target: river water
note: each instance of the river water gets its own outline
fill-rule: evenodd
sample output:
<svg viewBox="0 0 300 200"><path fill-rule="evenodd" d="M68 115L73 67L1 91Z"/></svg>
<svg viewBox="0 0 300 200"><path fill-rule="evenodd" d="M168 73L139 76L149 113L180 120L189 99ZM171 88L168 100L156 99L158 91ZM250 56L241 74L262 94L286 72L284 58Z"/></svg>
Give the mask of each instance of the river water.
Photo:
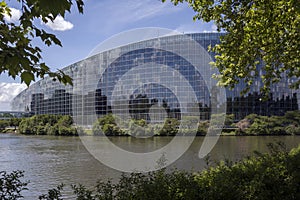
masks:
<svg viewBox="0 0 300 200"><path fill-rule="evenodd" d="M70 185L80 183L88 187L94 186L98 180L106 180L111 179L116 182L122 173L121 172L110 168L101 163L90 154L82 143L79 137L34 136L27 136L15 134L0 134L0 171L4 170L8 172L15 170L25 170L25 175L24 180L29 180L28 190L22 193L26 199L38 199L39 195L47 193L48 189L56 187L60 182L65 184L64 194L67 200L72 198ZM252 154L256 150L262 152L267 152L267 144L281 141L290 149L300 144L300 136L222 136L219 140L210 154L210 160L214 161L218 161L222 159L228 159L235 161ZM204 137L196 137L190 148L175 162L169 167L172 168L191 170L201 170L207 166L205 159L198 159L198 153ZM127 137L115 137L110 139L115 144L125 149L127 144L132 149L137 148L137 152L143 151L147 151L149 144L153 144L157 147L163 146L169 142L172 138L164 137L155 137L146 140ZM146 148L141 150L141 147Z"/></svg>

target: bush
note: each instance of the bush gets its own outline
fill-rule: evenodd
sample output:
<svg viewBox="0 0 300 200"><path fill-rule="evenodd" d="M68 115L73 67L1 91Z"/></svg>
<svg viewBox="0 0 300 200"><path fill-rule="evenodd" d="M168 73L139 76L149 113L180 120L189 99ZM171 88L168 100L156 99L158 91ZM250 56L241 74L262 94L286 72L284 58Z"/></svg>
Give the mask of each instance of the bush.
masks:
<svg viewBox="0 0 300 200"><path fill-rule="evenodd" d="M285 152L276 150L268 154L260 154L256 157L251 157L243 160L232 165L226 165L223 161L218 165L200 173L196 177L198 183L205 192L202 193L206 199L265 199L297 199L297 195L299 195L299 185L300 179L293 175L294 171L289 165L290 164L295 167L297 163L293 163L289 162L290 156Z"/></svg>
<svg viewBox="0 0 300 200"><path fill-rule="evenodd" d="M43 194L39 196L39 200L63 200L61 192L63 189L64 185L62 184L59 185L55 188L48 190L48 193L47 194Z"/></svg>
<svg viewBox="0 0 300 200"><path fill-rule="evenodd" d="M287 111L284 116L260 116L255 114L251 114L247 116L242 120L235 125L238 127L236 134L243 135L295 135L300 134L300 112L298 111Z"/></svg>
<svg viewBox="0 0 300 200"><path fill-rule="evenodd" d="M102 135L104 134L108 136L116 136L123 135L126 133L121 129L119 128L115 121L115 119L113 115L112 114L108 114L98 119L94 124L92 129L93 135Z"/></svg>
<svg viewBox="0 0 300 200"><path fill-rule="evenodd" d="M46 135L47 131L46 133L45 126L41 125L37 125L35 128L35 134L38 135Z"/></svg>
<svg viewBox="0 0 300 200"><path fill-rule="evenodd" d="M285 130L287 134L292 135L300 135L300 126L294 125L295 124L291 124L287 126Z"/></svg>
<svg viewBox="0 0 300 200"><path fill-rule="evenodd" d="M59 133L59 128L57 124L52 126L50 124L46 124L44 128L47 134L50 135L58 135Z"/></svg>
<svg viewBox="0 0 300 200"><path fill-rule="evenodd" d="M76 129L72 126L73 122L72 118L71 116L49 115L36 115L29 118L25 118L20 122L18 131L22 134L41 135L67 135L65 136L73 135L77 135Z"/></svg>
<svg viewBox="0 0 300 200"><path fill-rule="evenodd" d="M0 171L0 199L3 200L12 200L22 198L21 192L24 190L27 190L26 185L27 187L28 182L24 182L20 180L20 179L24 177L24 172L22 171L14 171L11 173L3 172L5 171Z"/></svg>
<svg viewBox="0 0 300 200"><path fill-rule="evenodd" d="M34 128L33 120L30 118L24 118L20 123L19 125L18 132L22 134L32 134L36 131L32 128Z"/></svg>
<svg viewBox="0 0 300 200"><path fill-rule="evenodd" d="M180 123L178 120L179 119L171 118L166 118L164 124L163 128L160 130L159 131L159 135L164 136L173 136L177 134L178 132L179 127Z"/></svg>
<svg viewBox="0 0 300 200"><path fill-rule="evenodd" d="M72 127L60 126L59 125L58 130L59 135L64 136L76 136L77 134L77 133L76 129Z"/></svg>
<svg viewBox="0 0 300 200"><path fill-rule="evenodd" d="M197 131L197 135L206 135L208 131L209 123L209 121L200 121L198 127Z"/></svg>
<svg viewBox="0 0 300 200"><path fill-rule="evenodd" d="M65 116L61 116L57 122L57 123L59 126L68 127L72 125L73 124L73 120L71 116L67 115L63 115Z"/></svg>
<svg viewBox="0 0 300 200"><path fill-rule="evenodd" d="M8 125L9 127L9 122L6 120L0 120L0 132L4 130Z"/></svg>

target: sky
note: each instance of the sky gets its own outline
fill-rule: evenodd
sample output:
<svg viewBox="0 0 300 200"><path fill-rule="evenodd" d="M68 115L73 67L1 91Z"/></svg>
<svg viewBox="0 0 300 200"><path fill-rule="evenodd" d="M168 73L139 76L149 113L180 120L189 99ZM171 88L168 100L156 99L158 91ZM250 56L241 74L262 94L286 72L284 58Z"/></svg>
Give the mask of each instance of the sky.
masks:
<svg viewBox="0 0 300 200"><path fill-rule="evenodd" d="M193 20L194 12L187 4L180 4L175 6L169 1L163 3L159 0L85 0L84 13L80 15L75 8L63 18L58 16L53 23L44 24L39 20L35 21L36 25L55 35L61 40L63 47L55 46L48 47L36 40L34 44L38 45L42 50L43 61L54 71L62 68L86 58L95 47L107 39L116 34L133 29L149 27L154 27L165 28L185 33L196 32L213 32L217 30L213 23L206 23ZM27 86L20 83L19 77L15 80L9 77L5 74L0 74L0 111L5 111L10 110L10 103L13 98ZM21 15L20 6L16 1L12 0L8 2L12 9L12 17L6 17L6 21L17 21Z"/></svg>

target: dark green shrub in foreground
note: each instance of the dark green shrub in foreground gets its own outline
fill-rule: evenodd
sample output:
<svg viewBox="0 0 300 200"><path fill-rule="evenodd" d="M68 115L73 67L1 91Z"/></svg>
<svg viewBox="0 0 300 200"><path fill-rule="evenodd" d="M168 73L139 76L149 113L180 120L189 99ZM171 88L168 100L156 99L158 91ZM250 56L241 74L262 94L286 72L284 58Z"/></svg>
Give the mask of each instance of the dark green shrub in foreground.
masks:
<svg viewBox="0 0 300 200"><path fill-rule="evenodd" d="M55 188L48 190L48 193L47 194L43 194L39 196L39 200L63 200L62 195L62 191L64 186L65 185L61 184L59 185Z"/></svg>
<svg viewBox="0 0 300 200"><path fill-rule="evenodd" d="M217 166L204 171L196 176L197 181L202 191L203 199L256 199L263 200L276 199L280 200L285 199L300 199L300 189L299 185L300 181L300 177L298 176L300 168L299 162L295 157L299 157L300 147L299 145L297 153L288 153L277 149L273 147L271 153L272 154L260 154L255 157L250 157L232 165L228 165L223 162Z"/></svg>
<svg viewBox="0 0 300 200"><path fill-rule="evenodd" d="M24 182L20 180L24 175L22 171L13 171L12 173L8 173L3 171L0 171L0 199L3 200L11 200L23 198L24 197L20 194L23 190L27 190L26 185L27 187L28 182Z"/></svg>

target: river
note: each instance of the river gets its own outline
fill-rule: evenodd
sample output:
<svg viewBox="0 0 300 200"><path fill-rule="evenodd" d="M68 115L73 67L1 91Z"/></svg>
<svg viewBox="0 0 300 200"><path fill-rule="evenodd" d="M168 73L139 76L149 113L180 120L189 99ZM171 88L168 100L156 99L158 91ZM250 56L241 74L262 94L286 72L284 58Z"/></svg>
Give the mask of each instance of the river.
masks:
<svg viewBox="0 0 300 200"><path fill-rule="evenodd" d="M71 184L82 184L91 187L96 184L97 180L109 180L107 179L117 180L122 173L106 166L93 157L86 149L79 137L34 136L27 136L15 134L0 134L0 171L4 170L8 172L15 170L25 170L25 175L24 180L29 180L28 190L22 193L26 199L38 199L39 195L47 193L48 189L53 188L62 182L66 185L64 194L67 198L71 198L70 187ZM300 136L222 136L219 140L210 154L210 160L215 161L222 159L228 159L235 161L252 154L256 150L262 152L267 152L267 144L281 141L290 149L300 144ZM207 166L205 160L198 158L198 153L204 137L196 137L190 148L175 162L169 167L188 170L201 170ZM172 139L167 137L154 137L148 140L125 137L115 137L111 139L113 143L123 148L130 143L131 149L136 147L140 153L141 147L145 147L144 151L147 151L148 143L154 143L158 146L162 146L168 143Z"/></svg>

